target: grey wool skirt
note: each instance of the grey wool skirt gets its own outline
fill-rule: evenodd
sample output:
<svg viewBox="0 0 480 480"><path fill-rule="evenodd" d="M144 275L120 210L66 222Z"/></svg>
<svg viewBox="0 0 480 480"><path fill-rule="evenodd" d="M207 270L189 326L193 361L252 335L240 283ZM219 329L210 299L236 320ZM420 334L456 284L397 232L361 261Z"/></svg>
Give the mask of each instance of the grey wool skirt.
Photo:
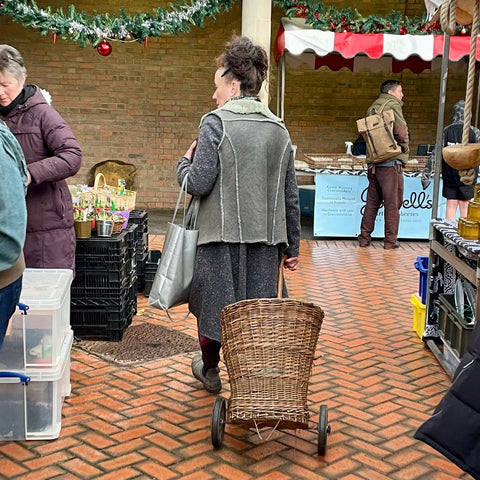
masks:
<svg viewBox="0 0 480 480"><path fill-rule="evenodd" d="M198 246L189 301L190 311L196 316L198 333L213 340L221 341L220 314L223 307L241 300L257 298L273 298L277 296L278 268L285 248L284 244L276 246L257 243L253 244L214 243ZM284 286L283 297L288 295Z"/></svg>

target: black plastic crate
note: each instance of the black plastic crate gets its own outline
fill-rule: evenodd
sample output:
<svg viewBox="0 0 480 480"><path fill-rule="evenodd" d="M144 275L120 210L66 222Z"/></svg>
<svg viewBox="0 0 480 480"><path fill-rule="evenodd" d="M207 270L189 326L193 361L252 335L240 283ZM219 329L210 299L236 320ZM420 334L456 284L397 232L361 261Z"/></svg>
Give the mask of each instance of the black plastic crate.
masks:
<svg viewBox="0 0 480 480"><path fill-rule="evenodd" d="M122 298L129 289L130 286L129 277L125 277L121 282L110 282L105 286L86 286L87 281L83 282L86 284L79 286L72 282L71 293L72 299L101 299L108 298L117 299ZM88 272L91 273L98 273L96 272Z"/></svg>
<svg viewBox="0 0 480 480"><path fill-rule="evenodd" d="M89 306L79 307L72 306L70 314L70 323L76 337L81 338L104 338L113 341L121 341L124 331L132 321L133 312L131 301L127 301L114 305L106 305L102 306L97 304Z"/></svg>
<svg viewBox="0 0 480 480"><path fill-rule="evenodd" d="M122 305L132 300L131 293L131 288L126 288L121 295L117 296L101 298L93 297L71 297L71 310L77 310L87 308L98 308L103 309L113 307L118 307L118 305Z"/></svg>
<svg viewBox="0 0 480 480"><path fill-rule="evenodd" d="M145 262L144 269L144 279L145 289L144 287L145 292L144 293L146 297L148 297L155 277L159 262L161 259L161 250L152 250L148 252L147 258Z"/></svg>
<svg viewBox="0 0 480 480"><path fill-rule="evenodd" d="M144 210L134 210L130 212L128 225L134 224L138 224L137 233L137 239L141 238L143 234L148 232L148 213Z"/></svg>
<svg viewBox="0 0 480 480"><path fill-rule="evenodd" d="M145 277L144 276L145 271L145 267L147 260L148 256L148 252L144 252L143 254L139 255L136 256L137 262L137 276Z"/></svg>
<svg viewBox="0 0 480 480"><path fill-rule="evenodd" d="M149 297L150 292L153 285L155 274L152 275L154 276L146 275L144 278L144 295L147 297Z"/></svg>
<svg viewBox="0 0 480 480"><path fill-rule="evenodd" d="M135 303L136 303L138 291L138 279L136 275L135 276L130 278L130 285L128 289L128 294L127 294L130 301L135 301Z"/></svg>
<svg viewBox="0 0 480 480"><path fill-rule="evenodd" d="M142 239L141 241L137 241L135 247L135 253L137 257L137 260L139 257L143 257L147 252L148 254L148 241L145 243Z"/></svg>
<svg viewBox="0 0 480 480"><path fill-rule="evenodd" d="M146 224L148 221L148 212L145 210L139 210L135 209L130 212L129 219L129 223Z"/></svg>
<svg viewBox="0 0 480 480"><path fill-rule="evenodd" d="M130 224L125 230L127 234L126 243L127 241L127 249L130 255L130 256L134 256L135 254L137 238L137 233L138 225L136 224Z"/></svg>
<svg viewBox="0 0 480 480"><path fill-rule="evenodd" d="M75 260L76 272L85 271L120 270L126 266L131 269L132 263L136 264L136 257L130 258L129 257L125 248L116 256L95 255L77 254Z"/></svg>
<svg viewBox="0 0 480 480"><path fill-rule="evenodd" d="M114 270L95 270L85 271L81 270L77 271L72 283L72 288L76 289L81 288L108 288L110 287L115 289L120 288L128 280L127 264L123 264L121 268Z"/></svg>
<svg viewBox="0 0 480 480"><path fill-rule="evenodd" d="M87 256L92 255L97 256L103 256L107 259L114 259L126 255L127 247L127 230L122 230L119 234L115 234L110 237L101 237L93 236L87 239L81 239L77 238L76 247L76 255L81 256Z"/></svg>
<svg viewBox="0 0 480 480"><path fill-rule="evenodd" d="M462 315L456 309L454 295L445 295L439 294L439 313L438 328L439 334L443 341L452 349L460 360L466 352L473 334L474 324L466 322Z"/></svg>
<svg viewBox="0 0 480 480"><path fill-rule="evenodd" d="M137 294L145 291L145 280L144 276L140 276L142 277L137 277Z"/></svg>

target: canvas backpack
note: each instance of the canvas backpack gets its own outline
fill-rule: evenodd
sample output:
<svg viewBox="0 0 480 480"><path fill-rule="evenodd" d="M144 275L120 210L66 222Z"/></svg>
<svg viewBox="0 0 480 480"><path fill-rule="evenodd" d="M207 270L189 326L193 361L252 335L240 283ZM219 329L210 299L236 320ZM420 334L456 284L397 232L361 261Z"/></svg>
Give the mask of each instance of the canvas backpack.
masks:
<svg viewBox="0 0 480 480"><path fill-rule="evenodd" d="M394 158L402 152L401 147L395 139L393 134L394 114L392 110L383 111L388 100L380 108L377 113L368 116L357 120L357 124L358 132L362 135L365 140L369 157L371 163L379 163L387 161Z"/></svg>

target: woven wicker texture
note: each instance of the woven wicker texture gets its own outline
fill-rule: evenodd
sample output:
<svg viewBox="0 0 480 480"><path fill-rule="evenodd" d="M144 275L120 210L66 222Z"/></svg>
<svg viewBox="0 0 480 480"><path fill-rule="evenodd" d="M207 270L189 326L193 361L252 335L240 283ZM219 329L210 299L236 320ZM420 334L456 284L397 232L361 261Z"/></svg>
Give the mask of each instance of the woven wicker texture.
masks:
<svg viewBox="0 0 480 480"><path fill-rule="evenodd" d="M231 387L231 394L227 415L230 422L248 427L261 427L268 426L291 429L308 427L309 415L307 404L307 396L311 370L315 351L324 315L323 309L313 304L301 302L293 299L265 298L241 301L227 306L221 312L222 349Z"/></svg>
<svg viewBox="0 0 480 480"><path fill-rule="evenodd" d="M347 169L362 170L366 168L365 158L360 158L353 155L345 154L332 154L310 153L304 155L304 161L310 166L314 168L324 169ZM414 156L409 158L408 162L404 167L404 171L423 171L429 156Z"/></svg>
<svg viewBox="0 0 480 480"><path fill-rule="evenodd" d="M92 190L86 192L78 193L77 196L97 206L110 208L113 202L115 210L128 211L135 210L136 192L132 190L125 190L121 195L118 191L118 188L106 184L105 178L102 173L98 173L95 178L95 182Z"/></svg>
<svg viewBox="0 0 480 480"><path fill-rule="evenodd" d="M119 221L115 221L113 225L113 228L112 233L116 234L121 233L125 220L121 220Z"/></svg>

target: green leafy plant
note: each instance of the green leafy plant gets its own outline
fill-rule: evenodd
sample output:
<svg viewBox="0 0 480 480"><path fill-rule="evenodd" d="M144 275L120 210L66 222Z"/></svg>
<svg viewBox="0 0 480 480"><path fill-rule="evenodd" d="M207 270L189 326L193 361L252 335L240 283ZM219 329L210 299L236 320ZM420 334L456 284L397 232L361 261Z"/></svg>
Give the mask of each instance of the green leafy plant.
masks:
<svg viewBox="0 0 480 480"><path fill-rule="evenodd" d="M95 217L95 213L93 208L88 206L86 207L74 207L74 221L90 221L94 219Z"/></svg>

